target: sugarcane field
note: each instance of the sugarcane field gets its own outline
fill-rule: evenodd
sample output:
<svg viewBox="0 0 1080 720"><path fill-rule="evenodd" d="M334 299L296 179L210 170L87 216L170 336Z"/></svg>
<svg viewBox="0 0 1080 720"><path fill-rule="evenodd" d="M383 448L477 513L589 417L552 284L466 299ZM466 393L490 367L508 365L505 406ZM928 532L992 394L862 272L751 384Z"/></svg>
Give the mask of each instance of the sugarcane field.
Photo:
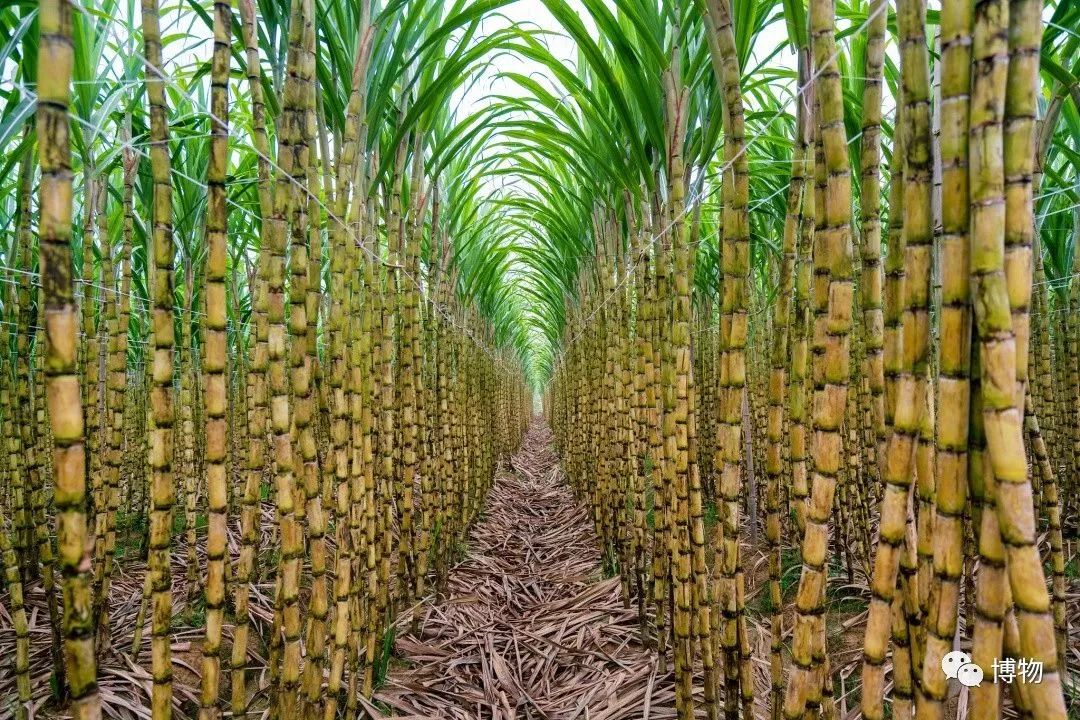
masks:
<svg viewBox="0 0 1080 720"><path fill-rule="evenodd" d="M0 0L0 720L1080 720L1080 0Z"/></svg>

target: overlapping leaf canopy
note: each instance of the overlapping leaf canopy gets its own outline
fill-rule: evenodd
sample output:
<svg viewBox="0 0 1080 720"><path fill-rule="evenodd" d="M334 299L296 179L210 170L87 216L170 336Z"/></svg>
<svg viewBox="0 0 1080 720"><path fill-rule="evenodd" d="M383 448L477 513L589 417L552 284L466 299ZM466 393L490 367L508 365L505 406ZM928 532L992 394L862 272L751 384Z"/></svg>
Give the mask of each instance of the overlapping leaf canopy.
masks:
<svg viewBox="0 0 1080 720"><path fill-rule="evenodd" d="M439 228L426 227L424 264L434 264L432 236L444 235L452 240L457 293L474 302L495 328L492 342L513 350L537 386L550 374L580 274L593 258L592 212L620 196L639 204L664 187L662 73L676 57L691 97L685 155L691 175L689 199L700 206L694 285L699 300L716 292L719 177L723 112L711 67L707 31L693 0L542 0L549 26L497 21L509 0L383 0L373 6L375 34L367 82L366 157L377 162L373 193L387 181L399 139L422 132L425 167L442 192ZM749 143L753 285L764 300L770 298L790 165L796 90L794 50L807 42L802 0L735 0L736 45L741 55ZM146 135L137 3L130 0L79 0L75 14L76 58L72 124L77 184L92 175L119 171L124 132L145 153ZM1043 104L1051 138L1038 210L1049 283L1062 294L1067 290L1080 218L1080 86L1080 1L1050 3L1043 45ZM201 0L186 0L165 10L166 68L168 75L179 262L199 263L204 252L203 220L208 149L209 4ZM0 8L0 263L10 266L17 162L32 149L36 45L36 3L24 0ZM242 276L252 269L259 243L258 160L250 135L251 101L243 80L244 48L234 46L233 135L229 178L231 266ZM360 27L360 0L318 0L317 74L326 147L340 148ZM868 2L837 2L847 129L852 163L857 167L863 59ZM287 6L275 0L260 0L257 5L262 77L270 121L277 117L288 23ZM146 298L144 212L138 212L133 289L137 297ZM559 58L546 44L552 32L567 35L576 49L576 58ZM237 283L237 331L242 333L250 306L246 283ZM149 208L149 179L144 169L137 184L138 207ZM885 156L890 155L892 93L886 93ZM525 61L535 72L500 69L509 53ZM894 93L898 76L892 54L886 63L886 83ZM120 202L111 202L110 228L122 222ZM133 326L133 353L147 330ZM494 77L511 90L485 91Z"/></svg>

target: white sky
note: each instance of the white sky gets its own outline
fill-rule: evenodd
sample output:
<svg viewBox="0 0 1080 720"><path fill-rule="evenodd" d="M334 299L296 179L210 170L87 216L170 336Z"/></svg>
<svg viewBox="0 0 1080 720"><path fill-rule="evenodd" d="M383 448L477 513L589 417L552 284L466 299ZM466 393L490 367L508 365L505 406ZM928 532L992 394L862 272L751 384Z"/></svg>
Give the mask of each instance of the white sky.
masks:
<svg viewBox="0 0 1080 720"><path fill-rule="evenodd" d="M552 91L558 90L548 78L548 73L540 64L514 54L504 53L497 56L476 83L455 92L453 102L457 103L457 112L459 119L465 117L486 105L494 95L501 95L521 97L526 93L517 83L500 76L500 73L516 73L530 76L542 82ZM577 56L575 44L562 30L560 25L541 0L517 0L482 22L480 34L487 35L515 24L530 25L544 34L537 34L536 39L547 46L552 55L571 66L576 63ZM567 0L568 4L575 10L585 26L595 36L596 28L580 0ZM499 175L492 186L504 186L514 181L508 177Z"/></svg>
<svg viewBox="0 0 1080 720"><path fill-rule="evenodd" d="M555 92L559 91L548 78L549 74L539 63L515 55L501 54L483 72L481 79L467 89L461 89L456 92L453 101L457 106L458 117L464 117L484 106L492 95L523 96L523 91L515 82L499 77L499 73L512 72L530 76L542 82ZM577 56L575 44L564 32L555 17L550 13L542 0L517 0L482 22L482 34L488 34L507 27L514 23L529 24L542 32L535 37L547 46L555 57L571 65L576 64ZM760 32L751 51L751 68L766 57L771 50L787 40L786 24L781 20L769 25ZM791 50L786 49L771 59L770 66L796 70L797 58ZM596 27L581 0L565 0L576 11L583 24L596 37ZM503 186L514 181L502 175L493 182Z"/></svg>

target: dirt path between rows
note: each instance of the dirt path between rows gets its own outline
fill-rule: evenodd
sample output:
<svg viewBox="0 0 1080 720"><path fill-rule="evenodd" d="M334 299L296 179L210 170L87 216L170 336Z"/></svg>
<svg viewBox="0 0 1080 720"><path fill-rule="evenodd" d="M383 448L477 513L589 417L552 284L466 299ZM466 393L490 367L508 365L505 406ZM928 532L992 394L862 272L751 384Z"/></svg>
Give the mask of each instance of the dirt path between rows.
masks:
<svg viewBox="0 0 1080 720"><path fill-rule="evenodd" d="M374 701L394 717L511 720L522 718L613 720L675 717L672 677L658 676L656 654L639 644L637 609L624 607L617 577L604 579L600 567L599 545L587 514L564 483L551 444L551 431L538 423L531 428L509 471L498 476L481 517L471 535L466 557L450 574L446 597L436 605L430 599L422 606L419 630L397 637L393 669Z"/></svg>

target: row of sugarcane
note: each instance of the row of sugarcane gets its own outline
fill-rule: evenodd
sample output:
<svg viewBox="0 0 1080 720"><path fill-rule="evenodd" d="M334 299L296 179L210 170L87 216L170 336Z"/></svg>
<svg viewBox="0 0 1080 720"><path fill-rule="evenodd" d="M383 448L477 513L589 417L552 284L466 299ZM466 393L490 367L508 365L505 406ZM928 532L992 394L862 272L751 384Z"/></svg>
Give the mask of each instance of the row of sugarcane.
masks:
<svg viewBox="0 0 1080 720"><path fill-rule="evenodd" d="M214 2L204 254L177 269L167 91L157 0L141 3L149 157L141 159L127 137L115 165L84 169L81 271L73 263L73 186L70 109L74 6L67 0L41 2L36 116L19 173L16 273L2 288L6 320L0 364L0 411L4 436L2 562L15 639L16 697L3 699L18 719L29 717L32 695L26 592L40 584L48 603L54 695L76 719L101 717L97 665L110 645L110 579L116 572L118 543L136 542L148 568L130 654L142 658L144 625L150 625L151 717L168 719L176 706L172 690L173 557L182 553L188 601L202 601L205 613L198 715L204 718L246 714L265 689L271 718L357 716L360 696L371 696L383 644L400 611L444 584L497 469L519 446L531 409L523 374L510 353L494 349L490 323L459 295L452 240L440 218L440 186L425 174L423 132L401 128L389 176L377 182L378 152L369 151L365 80L374 32L370 3L365 2L344 133L332 156L316 134L315 19L313 0L292 1L280 114L272 136L266 126L253 2ZM253 137L258 155L261 244L247 275L229 245L230 97L234 26L247 59ZM273 622L263 629L250 618L252 586L273 583ZM268 652L269 687L252 687L251 652L262 654L253 634ZM133 292L133 256L144 251L147 295ZM133 192L141 173L152 186L142 207ZM241 285L253 298L247 321L237 310ZM121 224L109 226L108 204L122 202ZM142 220L148 231L142 248L132 228ZM275 526L263 533L264 502ZM409 92L401 92L400 115L409 111Z"/></svg>
<svg viewBox="0 0 1080 720"><path fill-rule="evenodd" d="M1048 293L1033 206L1060 101L1039 113L1040 3L1027 0L944 1L933 71L922 0L897 0L901 82L888 182L882 180L882 94L888 2L877 0L868 9L859 165L851 168L835 48L835 10L829 1L809 3L809 44L801 54L786 218L778 252L757 279L751 276L743 115L727 0L707 4L713 64L725 106L718 272L706 297L691 297L694 243L710 227L686 207L678 69L665 82L668 145L663 190L644 202L615 200L593 214L594 263L583 271L545 404L569 480L591 510L596 531L665 666L672 650L679 717L694 717L696 682L707 717L754 717L755 693L742 558L762 522L769 569L770 692L766 706L771 718L838 717L833 673L827 648L825 595L831 565L865 577L870 593L860 693L865 718L908 717L943 718L949 690L940 660L961 643L961 617L973 661L987 673L1000 657L1042 664L1041 681L1010 685L1009 699L1024 717L1065 718L1066 643L1063 509L1058 477L1073 488L1080 431L1075 280L1068 296ZM785 620L781 581L783 548L796 545L803 568L794 598L794 626ZM969 712L980 719L1002 716L1000 687L988 681L971 691Z"/></svg>

